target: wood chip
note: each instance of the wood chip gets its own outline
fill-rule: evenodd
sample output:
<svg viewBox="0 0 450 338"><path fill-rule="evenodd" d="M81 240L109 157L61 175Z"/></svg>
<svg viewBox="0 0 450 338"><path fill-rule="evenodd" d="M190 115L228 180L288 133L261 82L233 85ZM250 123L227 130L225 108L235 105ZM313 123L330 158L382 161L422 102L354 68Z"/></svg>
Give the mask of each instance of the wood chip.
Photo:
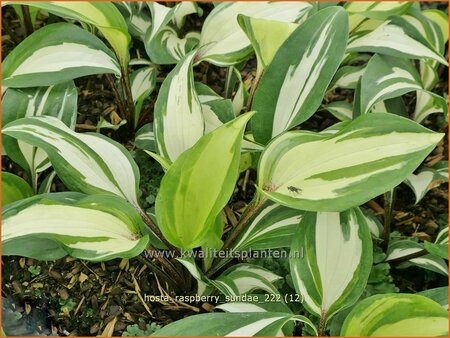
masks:
<svg viewBox="0 0 450 338"><path fill-rule="evenodd" d="M69 283L66 287L70 290L71 289L75 286L78 281L78 276L72 276L72 277Z"/></svg>
<svg viewBox="0 0 450 338"><path fill-rule="evenodd" d="M93 295L91 298L91 302L92 308L96 310L97 308L98 310L98 300L96 295Z"/></svg>
<svg viewBox="0 0 450 338"><path fill-rule="evenodd" d="M132 276L133 280L133 284L137 295L140 301L148 313L153 317L153 315L148 305L144 300L142 297L141 292L141 290L137 281L134 276Z"/></svg>
<svg viewBox="0 0 450 338"><path fill-rule="evenodd" d="M103 337L112 337L114 332L114 329L118 319L116 318L118 317L113 317L115 318L108 323L100 336Z"/></svg>
<svg viewBox="0 0 450 338"><path fill-rule="evenodd" d="M122 259L122 260L119 265L120 270L124 270L125 268L125 271L128 271L129 265L129 260L127 259Z"/></svg>
<svg viewBox="0 0 450 338"><path fill-rule="evenodd" d="M44 284L42 283L32 283L31 286L35 289L40 289L44 288Z"/></svg>
<svg viewBox="0 0 450 338"><path fill-rule="evenodd" d="M411 235L415 237L416 237L422 240L431 241L431 236L424 232L416 232Z"/></svg>
<svg viewBox="0 0 450 338"><path fill-rule="evenodd" d="M96 334L99 330L99 324L97 323L93 325L92 325L90 329L90 334L92 335Z"/></svg>
<svg viewBox="0 0 450 338"><path fill-rule="evenodd" d="M215 308L216 307L211 304L207 303L203 303L202 306L203 309L209 312L213 312Z"/></svg>
<svg viewBox="0 0 450 338"><path fill-rule="evenodd" d="M58 293L60 297L62 300L66 300L69 299L70 296L67 290L63 288L59 290L58 289Z"/></svg>
<svg viewBox="0 0 450 338"><path fill-rule="evenodd" d="M123 314L125 318L126 319L131 322L134 322L134 320L132 316L130 315L132 314L130 314L126 312L126 313Z"/></svg>
<svg viewBox="0 0 450 338"><path fill-rule="evenodd" d="M85 274L82 271L79 276L78 281L79 281L81 285L87 280L90 278Z"/></svg>
<svg viewBox="0 0 450 338"><path fill-rule="evenodd" d="M16 294L21 294L23 289L22 290L22 286L20 282L16 280L12 282L12 285L14 290Z"/></svg>
<svg viewBox="0 0 450 338"><path fill-rule="evenodd" d="M58 281L62 281L64 279L62 275L58 272L53 270L49 270L51 271L48 271L48 275L52 278Z"/></svg>

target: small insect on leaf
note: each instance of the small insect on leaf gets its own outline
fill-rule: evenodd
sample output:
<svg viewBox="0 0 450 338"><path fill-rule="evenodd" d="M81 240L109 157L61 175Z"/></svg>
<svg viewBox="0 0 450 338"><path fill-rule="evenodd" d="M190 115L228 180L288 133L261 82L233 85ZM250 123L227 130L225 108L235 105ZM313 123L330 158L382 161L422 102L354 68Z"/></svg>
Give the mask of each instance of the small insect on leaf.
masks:
<svg viewBox="0 0 450 338"><path fill-rule="evenodd" d="M302 190L302 189L299 188L294 186L288 186L287 188L289 191L290 192L295 195L297 194L301 194Z"/></svg>

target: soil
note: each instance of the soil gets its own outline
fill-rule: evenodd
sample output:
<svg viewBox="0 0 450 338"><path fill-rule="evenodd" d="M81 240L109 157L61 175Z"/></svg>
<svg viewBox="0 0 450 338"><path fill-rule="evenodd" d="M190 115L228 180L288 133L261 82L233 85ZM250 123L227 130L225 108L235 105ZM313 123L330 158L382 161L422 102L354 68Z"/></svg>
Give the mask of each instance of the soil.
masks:
<svg viewBox="0 0 450 338"><path fill-rule="evenodd" d="M90 336L105 333L109 323L115 322L113 335L123 335L129 325L137 324L144 333L149 322L164 325L189 315L213 310L213 304L150 303L143 300L139 295L160 295L164 289L146 265L139 259L117 260L101 263L94 263L66 257L55 262L44 262L18 257L2 257L2 290L3 326L12 335L33 335ZM429 192L419 204L414 205L414 194L406 185L400 185L397 190L391 231L397 231L400 236L415 236L422 240L433 240L437 234L439 225L446 224L448 212L448 185L444 184ZM77 122L77 132L93 131L101 116L113 122L121 118L107 76L99 75L75 80L78 89L79 107ZM118 130L101 129L102 133L126 145L133 152L142 174L141 190L143 205L152 211L154 200L148 196L156 196L162 171L152 159L135 150L131 142L133 137L127 134L126 127ZM400 291L416 292L433 287L447 285L446 278L411 268L402 270L394 268L390 271ZM255 170L249 170L241 175L227 211L230 219L237 218L254 195ZM3 35L2 54L3 58L23 39L25 35L15 14L8 6L3 8ZM195 69L195 78L207 84L222 95L226 76L225 69L204 63ZM310 130L323 130L338 121L332 116L322 110L301 127ZM144 118L141 125L152 121L152 112L157 93L157 88L144 107ZM446 125L437 114L428 119L426 126L434 130L446 130ZM249 83L254 75L256 64L253 58L242 71L244 82ZM1 169L24 176L20 168L3 156ZM367 205L382 219L383 198L379 196ZM439 156L447 160L447 139L428 159ZM352 91L342 91L333 93L331 100L353 97ZM172 67L160 67L158 86ZM188 24L192 27L201 25L201 20L189 17ZM448 92L448 82L444 77L438 90ZM57 180L52 191L61 191L66 188ZM446 74L447 69L443 68L440 74ZM228 224L226 230L232 226Z"/></svg>

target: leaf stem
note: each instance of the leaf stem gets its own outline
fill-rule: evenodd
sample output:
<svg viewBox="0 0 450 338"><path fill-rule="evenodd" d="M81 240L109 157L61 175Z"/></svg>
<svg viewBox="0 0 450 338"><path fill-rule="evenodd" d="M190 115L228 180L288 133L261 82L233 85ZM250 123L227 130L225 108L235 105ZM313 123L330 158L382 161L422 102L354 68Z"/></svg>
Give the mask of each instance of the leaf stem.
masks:
<svg viewBox="0 0 450 338"><path fill-rule="evenodd" d="M319 326L318 331L318 335L319 337L323 336L325 331L326 325L326 312L323 310L322 310L320 318Z"/></svg>
<svg viewBox="0 0 450 338"><path fill-rule="evenodd" d="M171 279L175 281L178 285L184 285L185 283L182 277L167 257L165 257L163 253L150 244L148 250L156 253L154 257L171 275ZM145 212L139 206L138 211L142 218L144 222L150 229L171 251L176 253L177 257L181 255L179 249L170 244L165 238L157 226Z"/></svg>
<svg viewBox="0 0 450 338"><path fill-rule="evenodd" d="M232 94L232 89L231 82L233 74L233 66L230 66L227 68L225 86L225 90L224 97L226 98L230 98Z"/></svg>
<svg viewBox="0 0 450 338"><path fill-rule="evenodd" d="M128 107L128 116L127 120L129 124L129 128L130 132L133 132L135 127L134 114L134 104L132 94L128 68L123 66L121 67L122 77L121 75L122 88L123 86L125 100Z"/></svg>
<svg viewBox="0 0 450 338"><path fill-rule="evenodd" d="M38 180L39 174L34 171L34 172L31 173L32 188L35 195L36 194L37 196L38 192Z"/></svg>
<svg viewBox="0 0 450 338"><path fill-rule="evenodd" d="M111 88L117 104L119 108L121 115L122 118L126 119L127 117L127 111L122 97L119 92L115 83L111 75L112 74L106 74L106 77Z"/></svg>
<svg viewBox="0 0 450 338"><path fill-rule="evenodd" d="M384 251L386 253L389 243L391 228L392 214L394 201L395 197L395 188L384 194L384 221L383 240L382 247Z"/></svg>
<svg viewBox="0 0 450 338"><path fill-rule="evenodd" d="M231 247L232 245L247 225L250 220L260 209L263 205L265 201L265 198L257 202L255 198L249 205L241 217L237 225L232 229L230 234L227 238L223 246L222 250L225 250Z"/></svg>
<svg viewBox="0 0 450 338"><path fill-rule="evenodd" d="M21 5L22 12L23 14L24 22L26 33L27 36L31 35L34 31L34 28L31 19L29 8L29 6L25 5Z"/></svg>
<svg viewBox="0 0 450 338"><path fill-rule="evenodd" d="M142 208L138 207L136 207L137 210L142 218L144 222L157 237L171 250L174 251L180 257L181 253L179 249L175 247L169 242L167 240L163 235L159 228L158 227Z"/></svg>
<svg viewBox="0 0 450 338"><path fill-rule="evenodd" d="M151 271L157 275L168 284L171 285L174 290L179 290L179 286L175 283L174 279L170 276L153 262L149 259L141 255L140 255L136 257L139 261L147 266Z"/></svg>
<svg viewBox="0 0 450 338"><path fill-rule="evenodd" d="M261 208L266 200L265 198L258 200L256 197L248 206L242 215L239 221L236 226L232 229L223 246L221 251L225 251L231 247L242 232L247 226L249 222ZM207 277L212 277L216 273L226 264L234 258L227 255L215 263L213 263L211 268L207 273Z"/></svg>
<svg viewBox="0 0 450 338"><path fill-rule="evenodd" d="M257 71L256 77L255 78L247 100L246 109L247 112L250 111L253 103L254 96L259 85L261 79L264 73L264 70L260 70L262 71Z"/></svg>

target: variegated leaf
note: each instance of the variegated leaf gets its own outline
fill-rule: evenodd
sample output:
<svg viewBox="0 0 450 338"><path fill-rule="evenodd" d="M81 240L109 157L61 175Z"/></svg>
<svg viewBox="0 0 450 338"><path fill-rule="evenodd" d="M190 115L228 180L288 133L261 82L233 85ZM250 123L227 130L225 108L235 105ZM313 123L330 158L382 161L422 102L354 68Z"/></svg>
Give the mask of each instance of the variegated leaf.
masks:
<svg viewBox="0 0 450 338"><path fill-rule="evenodd" d="M168 7L160 4L156 2L147 2L147 5L151 13L152 17L152 24L151 29L148 33L146 37L146 41L150 41L153 40L160 30L160 29L164 27L171 21L173 17L175 12L180 5L181 4L177 4L173 7ZM149 51L146 51L150 56Z"/></svg>
<svg viewBox="0 0 450 338"><path fill-rule="evenodd" d="M199 98L200 102L203 104L214 101L224 99L224 97L223 97L217 93L211 88L207 85L203 83L199 82L195 82L195 88Z"/></svg>
<svg viewBox="0 0 450 338"><path fill-rule="evenodd" d="M166 171L169 169L172 164L172 162L163 157L156 153L155 152L144 149L143 149L145 153L146 153L161 165L165 172Z"/></svg>
<svg viewBox="0 0 450 338"><path fill-rule="evenodd" d="M215 280L210 280L210 283L218 289L223 294L230 297L242 295L249 293L255 290L262 290L270 294L280 294L273 284L276 281L282 278L268 270L258 266L249 264L239 264L230 268Z"/></svg>
<svg viewBox="0 0 450 338"><path fill-rule="evenodd" d="M445 49L445 43L444 36L438 24L429 19L421 12L419 8L414 8L407 14L402 16L402 19L406 20L415 30L415 34L419 35L425 39L433 48L433 49L444 55ZM420 65L421 69L425 67L425 64L427 64L434 68L438 67L438 62L434 60L421 60ZM422 77L425 83L426 78L424 73Z"/></svg>
<svg viewBox="0 0 450 338"><path fill-rule="evenodd" d="M204 60L220 66L232 65L241 62L251 55L252 49L248 38L239 26L237 19L239 14L251 17L286 22L298 22L303 16L307 14L312 7L310 3L304 2L224 2L216 6L207 17L202 28L199 53L196 60Z"/></svg>
<svg viewBox="0 0 450 338"><path fill-rule="evenodd" d="M247 113L234 120L227 123L201 138L193 147L181 154L164 175L156 201L156 214L159 226L166 239L174 245L181 248L189 249L201 246L205 240L205 236L211 231L217 216L228 201L233 191L238 175L241 142L247 122L254 113Z"/></svg>
<svg viewBox="0 0 450 338"><path fill-rule="evenodd" d="M137 131L135 137L134 143L136 147L141 149L146 150L153 152L156 152L157 147L156 147L154 131L153 130L153 123L149 123L147 124L146 124Z"/></svg>
<svg viewBox="0 0 450 338"><path fill-rule="evenodd" d="M235 76L237 79L238 84L238 88L237 88L233 98L233 108L235 115L239 115L241 112L245 107L248 101L248 97L249 95L247 89L246 89L240 73L234 66L233 68L233 72Z"/></svg>
<svg viewBox="0 0 450 338"><path fill-rule="evenodd" d="M449 242L449 229L450 228L446 227L442 230L441 230L436 238L435 243L438 244L448 244Z"/></svg>
<svg viewBox="0 0 450 338"><path fill-rule="evenodd" d="M152 336L210 336L214 335L221 336L239 337L264 336L278 336L283 335L282 328L291 321L296 322L302 322L311 327L316 332L315 327L310 320L303 316L286 313L270 312L258 312L244 313L214 313L202 314L188 317L170 324L155 332Z"/></svg>
<svg viewBox="0 0 450 338"><path fill-rule="evenodd" d="M430 255L424 255L414 258L412 258L398 265L399 268L403 267L405 268L414 265L443 275L448 276L448 267L446 262L440 257L429 254ZM405 257L414 254L419 253L425 250L423 244L410 240L398 240L390 244L387 253L386 261L389 262L393 260Z"/></svg>
<svg viewBox="0 0 450 338"><path fill-rule="evenodd" d="M435 272L442 275L446 277L449 275L448 268L448 264L445 260L438 256L434 254L428 254L430 255L425 255L417 258L413 258L406 262L399 265L398 268L407 267L411 264L419 267L425 269Z"/></svg>
<svg viewBox="0 0 450 338"><path fill-rule="evenodd" d="M256 142L266 143L272 138L310 118L319 107L326 90L336 71L343 57L347 42L347 15L341 7L329 7L308 18L282 45L258 85L252 106L258 113L252 121L252 129Z"/></svg>
<svg viewBox="0 0 450 338"><path fill-rule="evenodd" d="M420 34L436 50L442 54L445 50L445 44L448 39L448 18L446 19L447 25L445 30L442 30L439 25L425 16L419 9L415 9L411 14L402 16L407 21L417 30L416 34ZM448 104L445 99L433 93L426 91L416 91L416 105L414 115L414 119L420 123L429 115L433 113L438 113L443 112L446 118L448 114ZM437 68L440 65L434 60L420 60L420 73L424 90L430 90L435 86L439 79Z"/></svg>
<svg viewBox="0 0 450 338"><path fill-rule="evenodd" d="M175 64L183 58L188 53L194 49L198 44L200 35L196 32L190 32L186 34L184 38L179 38L175 30L170 27L163 27L158 33L153 40L150 41L147 49L153 51L149 55L153 62L160 64Z"/></svg>
<svg viewBox="0 0 450 338"><path fill-rule="evenodd" d="M242 76L240 72L237 68L233 66L229 66L227 71L227 75L225 83L225 98L232 98L233 108L235 115L239 115L246 106L249 94L245 85L243 82Z"/></svg>
<svg viewBox="0 0 450 338"><path fill-rule="evenodd" d="M204 133L204 120L200 101L195 90L193 77L192 62L195 52L191 52L178 63L165 79L160 89L155 106L154 129L155 135L157 142L159 154L163 157L172 162L176 160L183 152L190 148L201 138Z"/></svg>
<svg viewBox="0 0 450 338"><path fill-rule="evenodd" d="M423 85L424 89L431 89L435 86L439 79L439 77L436 70L433 66L434 61L432 60L421 60L420 63L420 72Z"/></svg>
<svg viewBox="0 0 450 338"><path fill-rule="evenodd" d="M38 190L38 194L43 194L50 193L52 188L54 178L56 177L56 173L57 172L53 171L51 173L47 175L40 185Z"/></svg>
<svg viewBox="0 0 450 338"><path fill-rule="evenodd" d="M299 24L294 23L262 19L242 15L238 15L237 19L241 27L246 34L251 43L256 55L258 64L256 74L256 79L260 78L264 70L269 66L278 50L287 38L291 35L294 30L298 28Z"/></svg>
<svg viewBox="0 0 450 338"><path fill-rule="evenodd" d="M330 113L341 121L347 121L352 119L353 115L353 106L352 104L345 101L335 101L330 103L323 106L323 110L324 109L330 112Z"/></svg>
<svg viewBox="0 0 450 338"><path fill-rule="evenodd" d="M355 36L359 36L373 31L383 24L385 22L384 20L368 19L364 18L364 17L357 14L355 15L350 15L349 18L351 37ZM354 26L355 23L358 23L358 25Z"/></svg>
<svg viewBox="0 0 450 338"><path fill-rule="evenodd" d="M76 133L55 117L39 116L40 117L23 118L10 123L3 129L3 133L42 149L46 152L58 176L69 189L89 194L110 193L126 199L135 207L139 208L137 196L139 181L139 171L137 166L127 149L120 144L100 134L86 133Z"/></svg>
<svg viewBox="0 0 450 338"><path fill-rule="evenodd" d="M202 110L205 122L205 129L204 133L206 134L216 129L222 125L234 119L243 107L244 99L245 95L242 81L240 81L239 87L232 102L229 99L225 99L208 87L208 86L201 83L196 83L196 90L200 101L202 105ZM259 152L263 150L263 146L255 142L251 135L247 133L242 141L242 145L241 152ZM239 75L241 75L234 69ZM242 101L240 103L236 101Z"/></svg>
<svg viewBox="0 0 450 338"><path fill-rule="evenodd" d="M131 73L130 77L132 98L135 105L134 110L134 115L135 129L139 121L140 114L144 100L152 93L156 85L156 69L153 67L145 67L137 70Z"/></svg>
<svg viewBox="0 0 450 338"><path fill-rule="evenodd" d="M259 299L256 301L233 301L228 303L220 304L215 308L227 312L235 313L248 312L279 312L292 313L292 311L285 303L281 302L269 302L265 301L265 295L259 294L251 294L251 298Z"/></svg>
<svg viewBox="0 0 450 338"><path fill-rule="evenodd" d="M382 233L383 229L383 226L380 221L374 214L367 210L363 208L361 208L361 210L365 218L366 223L369 229L373 236L377 238L379 238Z"/></svg>
<svg viewBox="0 0 450 338"><path fill-rule="evenodd" d="M222 125L227 122L231 121L236 117L233 108L233 104L231 100L225 99L211 89L211 88L204 84L200 83L195 83L196 91L202 106L202 112L204 117L205 123L205 134L209 133Z"/></svg>
<svg viewBox="0 0 450 338"><path fill-rule="evenodd" d="M367 114L375 104L381 101L400 96L415 90L422 89L420 77L413 65L408 60L382 55L374 55L368 63L365 73L361 78L361 97L360 101L362 114Z"/></svg>
<svg viewBox="0 0 450 338"><path fill-rule="evenodd" d="M445 52L445 45L448 40L448 16L443 12L436 10L420 12L417 8L409 15L403 16L409 23L417 29L418 33L432 45L441 54ZM414 117L419 123L425 119L430 114L436 112L443 112L446 117L449 104L444 99L437 95L430 92L422 91L418 91L417 96ZM439 79L437 71L438 63L433 60L420 60L420 72L424 89L429 90L433 89Z"/></svg>
<svg viewBox="0 0 450 338"><path fill-rule="evenodd" d="M330 134L326 132L318 133L298 131L285 133L271 142L262 155L258 170L258 187L261 194L274 201L292 208L315 211L342 211L361 204L391 189L399 184L414 171L440 140L444 134L435 133L407 119L392 114L379 113L363 115L345 124L337 133Z"/></svg>
<svg viewBox="0 0 450 338"><path fill-rule="evenodd" d="M448 182L448 161L441 161L432 168L427 167L422 169L416 174L412 174L404 181L413 191L415 195L416 199L416 204L420 202L427 192L439 186L444 183Z"/></svg>
<svg viewBox="0 0 450 338"><path fill-rule="evenodd" d="M422 10L422 14L437 24L442 34L444 41L444 43L448 41L449 36L448 27L449 20L448 18L448 14L440 10L436 9L427 9L423 11Z"/></svg>
<svg viewBox="0 0 450 338"><path fill-rule="evenodd" d="M2 171L1 176L1 181L2 185L1 189L2 193L2 206L5 206L13 202L18 201L34 195L33 190L27 182L20 177L10 173Z"/></svg>
<svg viewBox="0 0 450 338"><path fill-rule="evenodd" d="M180 9L182 10L183 2L171 8L165 6L154 2L149 2L148 5L152 14L153 23L151 29L148 30L144 42L147 53L152 61L157 64L175 64L198 45L200 34L195 32L188 33L184 38L180 39L176 30L168 25L172 20L176 18Z"/></svg>
<svg viewBox="0 0 450 338"><path fill-rule="evenodd" d="M71 129L75 127L77 108L77 90L73 81L70 81L48 87L30 88L8 88L5 93L2 100L2 125L5 126L11 122L24 117L47 115L56 117ZM10 136L2 135L2 144L8 156L28 173L31 182L35 190L37 189L37 178L40 172L46 169L50 166L47 156L43 150L32 146L22 141L18 141Z"/></svg>
<svg viewBox="0 0 450 338"><path fill-rule="evenodd" d="M96 26L102 34L110 43L124 68L128 63L129 59L129 49L130 38L125 20L116 7L111 2L65 1L39 2L30 2L14 1L15 4L23 4L40 8L54 14L65 18L79 21ZM59 55L58 59L64 60L65 57ZM40 61L45 64L47 61ZM71 37L70 34L66 36Z"/></svg>
<svg viewBox="0 0 450 338"><path fill-rule="evenodd" d="M129 66L143 66L141 65L148 66L152 66L153 64L148 60L144 58L134 58L136 59L131 59L129 63Z"/></svg>
<svg viewBox="0 0 450 338"><path fill-rule="evenodd" d="M296 209L291 209L267 200L261 209L253 216L248 225L236 241L233 247L236 251L255 250L260 250L273 249L285 247L289 247L293 237L302 218L303 212Z"/></svg>
<svg viewBox="0 0 450 338"><path fill-rule="evenodd" d="M361 34L350 41L346 52L370 52L389 55L390 56L411 58L412 59L431 59L447 65L447 61L437 52L427 45L425 41L418 36L411 37L403 26L405 25L405 20L402 21L398 19L396 21L388 20L372 31L367 34Z"/></svg>
<svg viewBox="0 0 450 338"><path fill-rule="evenodd" d="M141 41L145 41L145 36L146 32L150 29L151 25L151 17L142 9L147 4L144 2L131 2L119 1L113 3L121 12L128 26L128 30L131 35L135 37L140 39Z"/></svg>
<svg viewBox="0 0 450 338"><path fill-rule="evenodd" d="M5 59L2 66L3 85L17 88L55 85L79 77L95 74L110 73L120 76L120 67L114 55L101 40L92 34L72 24L64 23L58 23L45 26L34 32L15 48Z"/></svg>
<svg viewBox="0 0 450 338"><path fill-rule="evenodd" d="M137 70L130 74L131 87L132 97L135 103L144 99L152 92L156 85L156 69L153 67L145 67Z"/></svg>
<svg viewBox="0 0 450 338"><path fill-rule="evenodd" d="M360 77L364 75L366 68L365 66L342 66L336 73L331 83L331 89L338 88L355 89L357 84Z"/></svg>
<svg viewBox="0 0 450 338"><path fill-rule="evenodd" d="M380 20L385 20L394 15L400 15L404 13L411 7L412 3L405 1L391 1L387 2L371 1L353 1L345 3L345 8L350 16L350 29L351 31L358 27L366 18L370 18Z"/></svg>
<svg viewBox="0 0 450 338"><path fill-rule="evenodd" d="M394 15L399 15L404 13L410 8L412 4L408 2L404 1L381 2L375 1L368 1L366 2L358 1L347 3L345 7L348 12L352 14L356 13L362 15L366 17L375 19L384 20Z"/></svg>
<svg viewBox="0 0 450 338"><path fill-rule="evenodd" d="M409 116L403 97L399 96L393 98L384 100L379 102L375 103L371 109L371 112L380 113L389 113L404 117L409 118Z"/></svg>
<svg viewBox="0 0 450 338"><path fill-rule="evenodd" d="M233 301L228 303L220 304L214 308L230 313L257 312L255 313L264 312L273 312L292 313L291 309L284 303L280 301L267 301L267 295L261 294L253 294L248 297L250 297L257 300L251 302L249 301L246 302L242 301ZM292 336L295 327L295 323L292 322L285 325L279 335ZM312 325L313 330L315 330Z"/></svg>
<svg viewBox="0 0 450 338"><path fill-rule="evenodd" d="M305 301L304 305L313 314L320 317L322 321L326 321L339 311L354 304L359 298L364 290L372 267L372 239L363 214L358 208L340 213L321 212L317 213L305 213L292 242L290 257L291 272L296 291L304 297Z"/></svg>
<svg viewBox="0 0 450 338"><path fill-rule="evenodd" d="M442 97L438 95L428 91L417 91L417 96L415 109L414 111L413 118L416 122L421 123L430 115L436 113L443 113L446 120L448 120L448 101Z"/></svg>
<svg viewBox="0 0 450 338"><path fill-rule="evenodd" d="M186 20L186 16L190 15L191 14L198 14L198 16L202 16L203 12L202 8L197 4L199 3L188 1L190 2L181 2L181 3L178 7L173 16L172 21L177 28L180 29L183 27Z"/></svg>
<svg viewBox="0 0 450 338"><path fill-rule="evenodd" d="M409 294L383 294L369 297L360 302L351 312L346 318L341 330L341 336L373 336L377 337L384 336L448 336L448 327L449 323L447 310L443 309L439 304L421 295Z"/></svg>
<svg viewBox="0 0 450 338"><path fill-rule="evenodd" d="M197 294L201 296L204 295L208 295L212 292L213 288L210 283L210 279L206 277L201 269L197 265L194 259L188 255L183 255L177 259L189 272L196 280L198 284L197 285Z"/></svg>
<svg viewBox="0 0 450 338"><path fill-rule="evenodd" d="M396 259L420 252L422 249L423 251L423 247L420 243L410 240L400 240L392 243L390 243L390 246L387 253L386 261L390 261Z"/></svg>
<svg viewBox="0 0 450 338"><path fill-rule="evenodd" d="M279 294L279 292L273 284L273 283L282 278L268 270L256 265L246 264L238 264L228 269L215 280L207 278L201 270L197 266L191 257L189 257L189 252L187 257L176 258L178 261L185 266L198 283L198 294L203 295L210 294L213 289L217 289L222 294L229 297L234 297L250 293L255 290L262 290L270 294ZM205 257L211 254L205 251Z"/></svg>
<svg viewBox="0 0 450 338"><path fill-rule="evenodd" d="M101 116L98 121L96 126L96 130L97 132L101 129L107 129L118 130L119 128L127 123L127 120L123 119L124 120L121 119L117 121L114 121L114 123L109 122L109 121L102 116Z"/></svg>
<svg viewBox="0 0 450 338"><path fill-rule="evenodd" d="M93 261L101 261L119 257L126 258L131 258L140 254L146 247L149 241L149 236L144 234L145 227L140 217L133 207L121 198L109 195L96 195L79 198L71 202L52 199L52 194L28 198L10 205L2 211L2 233L3 255L20 255L33 258L40 259L46 250L50 250L56 247L58 252L57 256L63 256L67 254L77 258ZM38 252L35 241L42 245Z"/></svg>

